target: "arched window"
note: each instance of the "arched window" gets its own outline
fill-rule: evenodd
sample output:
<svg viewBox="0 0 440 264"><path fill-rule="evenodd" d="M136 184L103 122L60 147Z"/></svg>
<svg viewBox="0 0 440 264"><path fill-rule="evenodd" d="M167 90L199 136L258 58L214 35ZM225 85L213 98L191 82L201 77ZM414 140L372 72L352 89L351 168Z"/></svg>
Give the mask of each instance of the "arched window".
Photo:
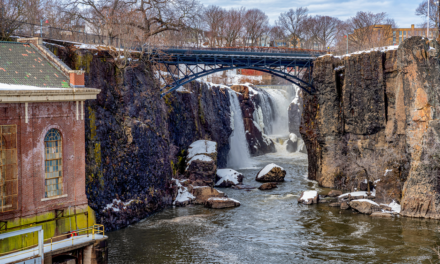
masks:
<svg viewBox="0 0 440 264"><path fill-rule="evenodd" d="M46 135L44 140L45 148L45 198L61 195L63 194L62 161L62 141L60 132L56 129L50 129Z"/></svg>

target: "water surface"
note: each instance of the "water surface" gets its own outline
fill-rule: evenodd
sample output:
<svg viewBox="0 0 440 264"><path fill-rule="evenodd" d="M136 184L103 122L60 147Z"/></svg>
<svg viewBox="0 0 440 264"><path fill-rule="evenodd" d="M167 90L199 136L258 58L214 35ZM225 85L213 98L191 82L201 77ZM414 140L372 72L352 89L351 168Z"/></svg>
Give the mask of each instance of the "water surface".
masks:
<svg viewBox="0 0 440 264"><path fill-rule="evenodd" d="M437 220L416 219L397 217L389 219L372 217L332 208L324 204L308 206L298 204L297 200L302 191L313 189L326 192L314 182L306 180L307 168L307 158L305 154L289 154L282 153L263 156L255 159L256 168L238 170L245 175L244 183L258 187L261 184L254 180L257 173L264 165L273 162L285 168L287 172L286 182L280 184L279 188L267 191L254 190L250 191L222 189L228 196L241 202L241 207L230 209L207 209L202 206L197 206L169 208L127 228L109 233L109 263L324 263L432 263L439 263L438 258L431 248L440 245Z"/></svg>

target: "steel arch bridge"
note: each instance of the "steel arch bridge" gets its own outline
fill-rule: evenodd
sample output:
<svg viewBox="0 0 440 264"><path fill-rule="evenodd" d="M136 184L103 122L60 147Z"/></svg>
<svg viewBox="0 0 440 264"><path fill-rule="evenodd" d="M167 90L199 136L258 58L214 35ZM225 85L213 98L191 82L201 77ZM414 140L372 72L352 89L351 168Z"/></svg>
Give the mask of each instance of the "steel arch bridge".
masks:
<svg viewBox="0 0 440 264"><path fill-rule="evenodd" d="M313 62L318 56L325 54L324 52L295 50L295 52L287 53L282 50L277 50L270 52L258 52L245 50L217 49L199 49L167 48L165 49L151 49L150 54L154 61L153 65L162 85L161 92L163 96L177 89L183 85L199 78L218 72L236 69L252 69L268 73L277 76L297 85L311 95L315 92L312 76Z"/></svg>

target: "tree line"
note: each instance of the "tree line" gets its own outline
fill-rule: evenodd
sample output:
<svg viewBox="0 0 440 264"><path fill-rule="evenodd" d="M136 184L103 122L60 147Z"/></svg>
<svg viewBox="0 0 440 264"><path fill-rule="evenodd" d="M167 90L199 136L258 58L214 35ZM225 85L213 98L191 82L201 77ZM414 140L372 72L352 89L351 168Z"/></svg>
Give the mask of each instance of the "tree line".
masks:
<svg viewBox="0 0 440 264"><path fill-rule="evenodd" d="M215 5L205 6L196 0L27 0L0 0L1 16L3 20L0 26L2 40L8 39L23 22L38 24L41 19L48 21L49 26L72 30L82 27L89 33L121 39L126 42L156 45L210 47L271 46L280 46L298 48L325 50L329 48L334 52L345 53L348 38L350 51L365 49L386 45L394 32L390 30L396 27L395 21L384 12L375 13L360 11L345 22L336 17L321 15L311 15L306 7L293 8L279 14L277 20L271 23L266 13L259 9L234 8L226 9ZM434 0L431 0L430 16L430 25L438 26L438 10ZM420 16L427 16L427 0L421 3L415 13ZM379 30L375 29L379 25L390 25Z"/></svg>

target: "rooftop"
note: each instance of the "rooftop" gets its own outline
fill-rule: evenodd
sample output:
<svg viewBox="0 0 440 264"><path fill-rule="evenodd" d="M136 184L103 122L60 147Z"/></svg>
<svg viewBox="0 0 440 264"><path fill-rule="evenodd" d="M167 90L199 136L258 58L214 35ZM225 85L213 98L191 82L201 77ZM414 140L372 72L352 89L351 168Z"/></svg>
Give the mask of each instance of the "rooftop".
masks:
<svg viewBox="0 0 440 264"><path fill-rule="evenodd" d="M39 52L32 44L13 42L0 42L0 83L51 88L70 88L69 82L69 78L64 75L61 71L56 68L44 57Z"/></svg>

